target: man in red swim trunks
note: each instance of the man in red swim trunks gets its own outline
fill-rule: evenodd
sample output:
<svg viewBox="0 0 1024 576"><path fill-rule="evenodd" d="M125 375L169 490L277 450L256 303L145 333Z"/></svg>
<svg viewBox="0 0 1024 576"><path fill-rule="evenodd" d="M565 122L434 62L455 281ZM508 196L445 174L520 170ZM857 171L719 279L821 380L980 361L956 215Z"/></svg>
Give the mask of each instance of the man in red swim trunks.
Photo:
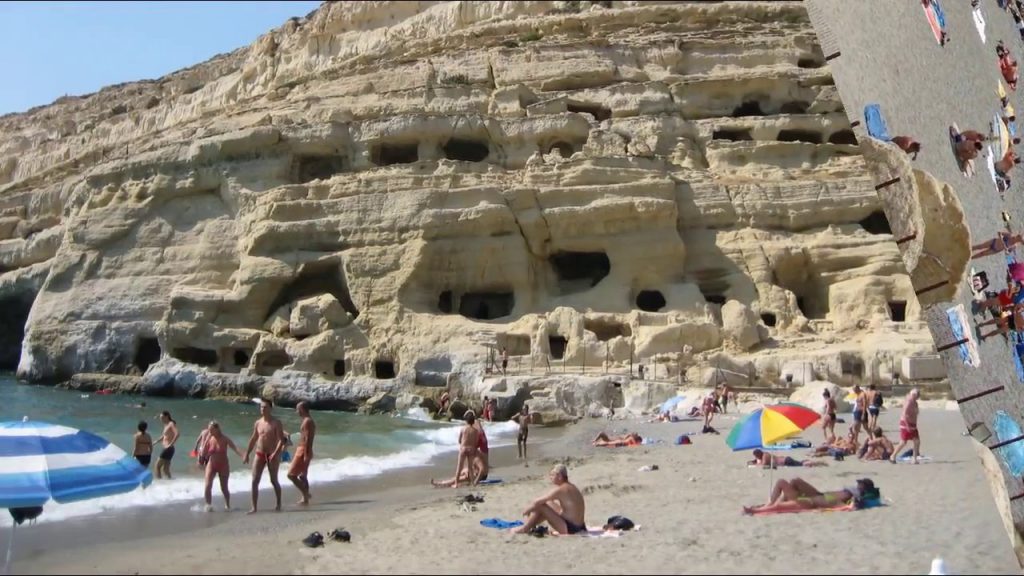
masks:
<svg viewBox="0 0 1024 576"><path fill-rule="evenodd" d="M913 446L913 463L917 465L920 452L920 435L917 427L919 411L918 403L919 391L915 388L908 393L899 423L900 443L890 457L890 461L895 463L901 452L907 444L912 442Z"/></svg>
<svg viewBox="0 0 1024 576"><path fill-rule="evenodd" d="M301 507L308 505L310 498L308 476L308 469L313 456L313 443L316 431L316 425L309 412L308 402L302 401L296 407L296 411L302 420L300 427L300 440L297 445L287 476L301 493L302 497L298 503Z"/></svg>
<svg viewBox="0 0 1024 576"><path fill-rule="evenodd" d="M276 498L276 511L281 511L281 489L278 479L278 471L282 452L285 445L285 437L282 423L271 415L272 404L269 400L263 399L260 404L261 418L256 421L248 446L243 459L243 464L248 464L252 451L256 447L256 455L252 466L251 507L250 514L255 513L257 509L259 486L264 469L267 468Z"/></svg>

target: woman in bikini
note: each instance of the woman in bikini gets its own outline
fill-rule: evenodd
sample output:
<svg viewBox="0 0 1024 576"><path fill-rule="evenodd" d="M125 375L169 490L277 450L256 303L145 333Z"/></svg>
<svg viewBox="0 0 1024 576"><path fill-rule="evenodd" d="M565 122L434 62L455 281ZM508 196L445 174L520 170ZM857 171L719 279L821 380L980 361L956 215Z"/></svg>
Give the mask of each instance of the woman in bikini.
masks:
<svg viewBox="0 0 1024 576"><path fill-rule="evenodd" d="M823 397L825 402L822 414L822 423L826 444L830 443L835 441L836 437L834 429L837 418L836 413L836 403L831 397L829 390L823 390Z"/></svg>
<svg viewBox="0 0 1024 576"><path fill-rule="evenodd" d="M779 512L793 512L810 509L832 508L851 503L867 495L878 494L872 480L865 478L857 480L855 485L847 487L837 491L822 492L807 482L799 478L795 478L791 480L779 480L773 488L772 494L769 503L764 505L743 507L743 513L748 514Z"/></svg>
<svg viewBox="0 0 1024 576"><path fill-rule="evenodd" d="M1024 239L1020 233L1015 235L1001 231L992 241L983 242L972 247L972 251L980 251L972 255L972 259L977 259L988 256L995 255L1007 251L1020 244L1024 243Z"/></svg>
<svg viewBox="0 0 1024 576"><path fill-rule="evenodd" d="M213 420L208 427L209 433L203 451L208 459L206 464L204 497L207 511L212 511L212 487L214 476L218 477L222 494L225 501L225 510L230 510L230 494L228 485L230 466L227 450L232 449L239 457L244 457L231 439L222 433L219 423Z"/></svg>
<svg viewBox="0 0 1024 576"><path fill-rule="evenodd" d="M148 425L147 421L140 421L137 427L137 431L134 437L133 457L144 467L148 469L151 460L152 452L152 437L147 433Z"/></svg>

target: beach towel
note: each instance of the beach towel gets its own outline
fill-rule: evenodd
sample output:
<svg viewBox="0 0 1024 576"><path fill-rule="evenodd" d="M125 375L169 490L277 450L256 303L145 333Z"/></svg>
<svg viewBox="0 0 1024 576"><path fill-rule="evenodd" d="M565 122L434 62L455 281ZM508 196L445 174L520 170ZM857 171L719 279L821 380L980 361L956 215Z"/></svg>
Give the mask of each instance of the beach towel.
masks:
<svg viewBox="0 0 1024 576"><path fill-rule="evenodd" d="M852 502L850 503L827 508L816 508L787 510L769 511L755 511L750 515L757 516L783 514L803 513L808 512L843 512L861 510L886 506L880 499L865 501L863 507L858 509Z"/></svg>
<svg viewBox="0 0 1024 576"><path fill-rule="evenodd" d="M480 524L485 527L505 530L523 525L523 522L518 520L514 521L507 521L496 518L487 518L480 521Z"/></svg>
<svg viewBox="0 0 1024 576"><path fill-rule="evenodd" d="M986 24L984 17L980 8L977 8L972 11L972 17L979 36L983 44L987 42L985 30Z"/></svg>
<svg viewBox="0 0 1024 576"><path fill-rule="evenodd" d="M490 485L502 483L503 480L498 478L489 478L485 480L483 480L478 482L479 485Z"/></svg>
<svg viewBox="0 0 1024 576"><path fill-rule="evenodd" d="M864 111L865 125L869 135L878 140L890 142L891 138L888 132L886 122L881 111L880 105L874 103L866 105Z"/></svg>
<svg viewBox="0 0 1024 576"><path fill-rule="evenodd" d="M912 463L912 454L910 455L905 455L897 458L897 462L902 463ZM919 456L918 461L921 462L928 462L932 460L932 457L928 456Z"/></svg>
<svg viewBox="0 0 1024 576"><path fill-rule="evenodd" d="M1024 474L1024 444L1016 442L996 449L995 451L1003 461L1010 473L1015 477ZM1023 435L1020 425L1004 411L1000 410L996 412L994 419L993 426L997 442L1003 442Z"/></svg>
<svg viewBox="0 0 1024 576"><path fill-rule="evenodd" d="M778 443L764 446L764 450L771 450L775 451L780 450L791 450L796 449L811 448L813 444L809 441L801 440L788 441L790 442Z"/></svg>
<svg viewBox="0 0 1024 576"><path fill-rule="evenodd" d="M958 346L957 349L964 364L969 366L976 367L980 366L981 361L977 346L968 327L970 326L970 322L962 304L946 309L946 313L954 340L957 341L967 338L967 342Z"/></svg>
<svg viewBox="0 0 1024 576"><path fill-rule="evenodd" d="M941 46L943 43L943 27L940 23L939 16L941 9L936 10L937 4L934 0L922 0L922 7L925 13L926 18L932 31L936 41ZM944 13L942 17L944 19Z"/></svg>

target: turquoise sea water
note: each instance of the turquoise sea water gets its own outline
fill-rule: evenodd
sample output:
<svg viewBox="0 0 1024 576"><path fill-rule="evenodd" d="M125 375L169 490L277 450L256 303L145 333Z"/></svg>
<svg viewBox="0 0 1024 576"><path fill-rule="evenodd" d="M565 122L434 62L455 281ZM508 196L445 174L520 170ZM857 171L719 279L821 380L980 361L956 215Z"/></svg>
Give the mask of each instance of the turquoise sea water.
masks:
<svg viewBox="0 0 1024 576"><path fill-rule="evenodd" d="M116 508L165 504L171 502L202 498L200 474L189 454L199 433L210 420L217 420L226 434L244 451L259 411L257 404L239 404L213 400L191 400L118 395L96 395L46 387L17 384L10 375L0 375L0 421L20 421L23 417L87 430L103 437L130 453L133 435L140 420L149 421L149 431L156 441L162 427L157 416L164 410L170 411L182 432L172 464L173 481L156 481L147 489L141 489L126 496L47 507L49 520L97 513ZM318 428L314 452L316 457L310 469L311 484L340 481L347 478L370 477L395 469L428 465L435 456L456 450L458 425L431 421L422 410L414 410L400 417L329 412L313 412ZM515 433L515 423L492 423L486 427L492 446L507 443ZM248 489L248 468L232 453L232 491L242 492ZM293 409L275 407L274 412L290 433L298 430L299 419Z"/></svg>

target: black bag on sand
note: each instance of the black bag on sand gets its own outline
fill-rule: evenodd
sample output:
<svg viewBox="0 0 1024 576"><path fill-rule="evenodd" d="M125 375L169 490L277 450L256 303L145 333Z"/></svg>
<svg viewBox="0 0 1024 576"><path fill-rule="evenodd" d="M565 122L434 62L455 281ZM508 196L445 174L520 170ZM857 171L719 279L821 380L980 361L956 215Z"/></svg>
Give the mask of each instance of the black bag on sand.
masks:
<svg viewBox="0 0 1024 576"><path fill-rule="evenodd" d="M617 515L608 518L607 522L604 527L605 530L614 529L612 530L628 531L633 529L635 525L629 518Z"/></svg>

